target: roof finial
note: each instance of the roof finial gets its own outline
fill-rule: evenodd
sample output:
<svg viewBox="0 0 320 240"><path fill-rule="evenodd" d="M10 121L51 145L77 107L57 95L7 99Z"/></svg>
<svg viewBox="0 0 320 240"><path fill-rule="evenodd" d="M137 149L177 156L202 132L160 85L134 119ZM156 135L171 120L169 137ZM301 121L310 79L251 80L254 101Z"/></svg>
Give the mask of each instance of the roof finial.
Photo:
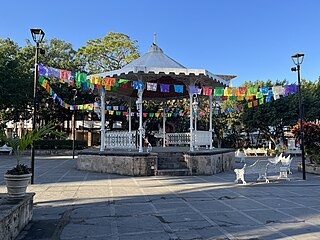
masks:
<svg viewBox="0 0 320 240"><path fill-rule="evenodd" d="M153 44L156 45L156 32L154 32L154 40Z"/></svg>

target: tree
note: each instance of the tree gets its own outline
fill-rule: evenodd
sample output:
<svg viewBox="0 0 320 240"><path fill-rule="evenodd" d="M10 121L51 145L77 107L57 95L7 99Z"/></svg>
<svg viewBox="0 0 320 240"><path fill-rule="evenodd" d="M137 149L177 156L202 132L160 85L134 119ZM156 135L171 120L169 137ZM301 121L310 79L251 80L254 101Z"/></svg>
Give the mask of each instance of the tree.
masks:
<svg viewBox="0 0 320 240"><path fill-rule="evenodd" d="M320 156L319 148L320 144L320 124L313 122L303 122L304 136L304 147L306 152L309 157L311 163L318 162L319 164ZM297 124L291 128L291 132L295 135L296 139L300 139L300 123Z"/></svg>
<svg viewBox="0 0 320 240"><path fill-rule="evenodd" d="M306 121L314 121L319 119L320 113L320 109L318 106L320 98L320 85L319 81L314 82L310 81L302 80L302 89L301 94L303 102L303 120Z"/></svg>
<svg viewBox="0 0 320 240"><path fill-rule="evenodd" d="M18 120L20 115L26 113L25 109L27 109L30 104L32 93L32 78L30 74L30 69L24 64L24 60L20 53L21 49L18 45L8 38L4 39L0 39L0 107L0 122L4 123L8 121L13 119Z"/></svg>
<svg viewBox="0 0 320 240"><path fill-rule="evenodd" d="M297 122L298 116L298 112L297 95L296 94L285 97L282 97L278 100L263 104L258 107L249 108L245 105L242 121L246 129L249 131L256 129L262 132L268 140L272 141L274 145L277 145L278 140L284 137L284 128L292 125ZM246 86L262 84L260 86L270 86L274 85L269 80L265 83L262 83L261 81L245 83ZM286 81L278 81L274 84L279 85L285 85Z"/></svg>
<svg viewBox="0 0 320 240"><path fill-rule="evenodd" d="M83 71L85 64L79 57L76 50L74 50L71 44L63 40L54 38L50 40L46 40L41 44L41 48L45 50L45 54L40 54L38 62L46 66L73 71ZM46 92L38 83L37 96L37 113L38 121L43 120L45 124L50 121L62 122L66 119L71 118L71 112L57 105L53 99ZM73 98L72 88L71 88L65 84L61 84L57 78L48 78L50 85L58 95L62 97L66 102L71 103ZM21 57L24 61L26 68L32 69L34 65L34 60L35 46L27 39L27 45L20 50ZM92 97L86 96L90 94L86 91L79 90L79 99L86 101L82 98L87 98L93 101ZM31 79L33 79L34 71L30 72Z"/></svg>
<svg viewBox="0 0 320 240"><path fill-rule="evenodd" d="M50 123L50 124L39 127L39 126L35 129L27 133L20 138L8 138L5 134L1 133L0 138L0 140L2 140L7 143L8 143L9 146L13 148L13 151L16 157L16 166L12 169L7 171L7 174L17 175L26 174L30 173L29 170L32 171L25 165L20 165L21 153L24 151L30 146L32 145L34 141L38 140L42 140L45 136L51 134L51 135L64 136L64 134L55 130L55 127L53 123Z"/></svg>
<svg viewBox="0 0 320 240"><path fill-rule="evenodd" d="M139 57L138 46L136 45L137 41L135 40L131 40L130 37L124 34L116 32L109 32L103 38L99 38L92 40L87 41L85 46L79 49L78 55L87 62L86 68L89 73L98 73L106 71L114 70L122 68L125 65L129 63L134 59Z"/></svg>

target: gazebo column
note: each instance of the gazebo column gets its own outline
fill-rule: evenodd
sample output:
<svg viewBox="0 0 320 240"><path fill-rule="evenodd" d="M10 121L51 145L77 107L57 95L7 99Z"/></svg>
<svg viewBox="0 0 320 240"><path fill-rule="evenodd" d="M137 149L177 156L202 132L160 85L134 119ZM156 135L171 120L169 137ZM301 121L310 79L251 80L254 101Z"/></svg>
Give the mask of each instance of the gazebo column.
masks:
<svg viewBox="0 0 320 240"><path fill-rule="evenodd" d="M105 149L105 91L104 87L102 87L101 92L101 105L100 109L101 119L101 133L100 142L101 140L100 147L100 151L104 151Z"/></svg>
<svg viewBox="0 0 320 240"><path fill-rule="evenodd" d="M132 105L131 97L128 101L128 125L129 139L130 147L132 143L132 114L131 103Z"/></svg>
<svg viewBox="0 0 320 240"><path fill-rule="evenodd" d="M209 128L210 148L211 150L213 147L212 143L212 139L213 125L212 127L213 123L212 121L213 119L213 115L212 100L212 95L209 95L209 104L210 108L209 123Z"/></svg>
<svg viewBox="0 0 320 240"><path fill-rule="evenodd" d="M165 107L163 107L163 147L166 147L166 114Z"/></svg>
<svg viewBox="0 0 320 240"><path fill-rule="evenodd" d="M131 110L131 99L129 99L128 106L128 126L129 124L128 129L129 133L131 133L132 129L132 120L131 122L132 118L131 113L132 115Z"/></svg>
<svg viewBox="0 0 320 240"><path fill-rule="evenodd" d="M193 115L192 117L193 113L192 115L193 109L192 105L193 101L193 94L190 92L189 91L190 102L189 106L190 104L190 151L194 151L193 142Z"/></svg>
<svg viewBox="0 0 320 240"><path fill-rule="evenodd" d="M142 104L142 100L143 90L138 90L138 99L137 103L139 112L139 152L143 152L143 130L144 132L143 125L143 121L142 123L143 118L141 117L143 117Z"/></svg>

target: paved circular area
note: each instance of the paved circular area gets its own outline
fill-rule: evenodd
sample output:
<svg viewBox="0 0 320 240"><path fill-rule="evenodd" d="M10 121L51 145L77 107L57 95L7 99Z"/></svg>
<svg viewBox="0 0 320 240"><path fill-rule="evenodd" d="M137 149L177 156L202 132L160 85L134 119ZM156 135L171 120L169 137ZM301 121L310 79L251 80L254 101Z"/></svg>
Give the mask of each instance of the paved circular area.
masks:
<svg viewBox="0 0 320 240"><path fill-rule="evenodd" d="M75 160L69 157L37 157L35 164L35 184L29 186L28 190L36 193L34 200L34 216L31 222L19 236L18 239L151 239L306 239L320 239L320 193L319 176L307 174L307 181L301 181L301 174L295 170L299 159L294 160L293 174L290 181L277 180L275 175L269 184L254 181L258 177L254 175L247 177L248 185L234 184L235 175L232 171L212 176L154 177L131 177L81 171L75 170ZM13 156L0 155L0 174L15 164ZM3 179L0 179L0 192L6 192ZM247 158L247 163L251 163L257 158ZM31 158L25 158L23 162L28 163ZM237 163L238 168L242 165Z"/></svg>

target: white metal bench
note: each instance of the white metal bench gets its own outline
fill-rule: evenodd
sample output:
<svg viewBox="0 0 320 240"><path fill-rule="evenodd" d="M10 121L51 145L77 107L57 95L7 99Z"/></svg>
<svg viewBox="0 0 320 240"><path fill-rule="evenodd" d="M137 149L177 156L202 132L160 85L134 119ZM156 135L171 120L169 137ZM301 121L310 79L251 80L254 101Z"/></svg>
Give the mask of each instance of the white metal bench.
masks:
<svg viewBox="0 0 320 240"><path fill-rule="evenodd" d="M8 146L5 144L1 147L0 148L0 152L8 152L10 156L11 155L12 155L13 148Z"/></svg>
<svg viewBox="0 0 320 240"><path fill-rule="evenodd" d="M288 166L284 166L279 160L279 162L275 164L271 163L270 162L267 166L267 174L274 173L279 174L278 179L284 179L288 181L290 181L290 177L289 179L287 175L288 173ZM267 176L266 177L267 179ZM269 183L269 180L268 181Z"/></svg>
<svg viewBox="0 0 320 240"><path fill-rule="evenodd" d="M256 156L256 152L255 149L245 149L243 150L245 155L246 156Z"/></svg>
<svg viewBox="0 0 320 240"><path fill-rule="evenodd" d="M268 174L275 173L279 174L278 179L284 179L289 181L290 179L287 174L292 174L290 168L292 160L293 159L289 156L287 157L283 157L282 154L273 158L269 158L268 160L258 160L254 163L252 165L248 166L246 164L240 169L235 169L234 171L236 175L236 179L235 181L237 184L240 179L244 185L246 182L244 178L246 173L247 174L259 174L258 181L264 179L268 183L269 183Z"/></svg>
<svg viewBox="0 0 320 240"><path fill-rule="evenodd" d="M268 155L268 151L264 149L259 149L260 148L256 149L244 149L244 152L245 156L257 156L261 155L262 156L266 156Z"/></svg>
<svg viewBox="0 0 320 240"><path fill-rule="evenodd" d="M288 169L288 173L291 174L292 174L291 169L290 170L292 160L291 155L289 155L286 157L284 157L282 153L278 156L277 154L274 158L268 158L268 161L271 163L275 164L279 162L281 162L281 163L283 167L287 167Z"/></svg>
<svg viewBox="0 0 320 240"><path fill-rule="evenodd" d="M240 163L245 162L245 156L244 152L242 152L238 149L235 153L235 157L238 158L240 158Z"/></svg>
<svg viewBox="0 0 320 240"><path fill-rule="evenodd" d="M256 162L249 166L245 164L242 169L234 169L235 175L236 173L236 179L235 181L237 184L240 179L244 185L246 182L244 178L245 174L259 174L258 181L264 179L267 181L265 182L269 182L269 181L266 176L267 174L266 172L267 168L267 164L270 162L266 160L257 160Z"/></svg>
<svg viewBox="0 0 320 240"><path fill-rule="evenodd" d="M256 149L255 152L256 150L256 155L259 156L259 155L266 156L268 155L268 151L264 149Z"/></svg>

